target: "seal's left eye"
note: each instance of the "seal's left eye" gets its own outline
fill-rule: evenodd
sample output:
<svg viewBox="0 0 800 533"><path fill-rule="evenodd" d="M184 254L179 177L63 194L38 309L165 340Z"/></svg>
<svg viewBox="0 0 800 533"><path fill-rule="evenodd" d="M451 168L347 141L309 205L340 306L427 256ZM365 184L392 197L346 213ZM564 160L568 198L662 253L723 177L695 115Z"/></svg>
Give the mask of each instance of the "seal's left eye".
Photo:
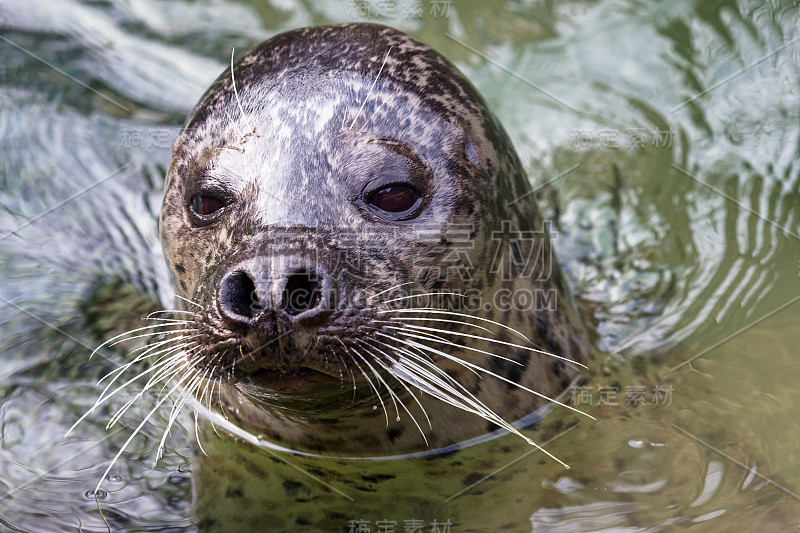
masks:
<svg viewBox="0 0 800 533"><path fill-rule="evenodd" d="M388 213L398 214L406 212L417 206L420 199L420 194L413 188L409 186L400 184L386 186L377 190L370 195L367 201L370 205Z"/></svg>
<svg viewBox="0 0 800 533"><path fill-rule="evenodd" d="M212 215L216 212L225 207L225 202L218 198L209 195L197 194L190 201L191 208L197 215L204 216L208 216Z"/></svg>

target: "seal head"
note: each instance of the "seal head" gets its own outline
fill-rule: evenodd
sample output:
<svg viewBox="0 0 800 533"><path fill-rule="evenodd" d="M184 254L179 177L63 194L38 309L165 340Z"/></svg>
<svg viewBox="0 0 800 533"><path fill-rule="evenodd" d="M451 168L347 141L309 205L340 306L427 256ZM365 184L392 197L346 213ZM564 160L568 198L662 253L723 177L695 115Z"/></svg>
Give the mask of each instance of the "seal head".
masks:
<svg viewBox="0 0 800 533"><path fill-rule="evenodd" d="M233 418L241 426L292 447L356 454L405 451L449 444L502 427L541 406L568 386L592 347L557 264L552 260L550 242L513 145L476 90L451 63L427 46L397 30L367 23L304 28L279 35L256 47L214 82L191 114L173 147L161 217L161 240L189 322L185 348L188 365L200 378L197 395ZM527 307L518 301L523 293L531 295Z"/></svg>

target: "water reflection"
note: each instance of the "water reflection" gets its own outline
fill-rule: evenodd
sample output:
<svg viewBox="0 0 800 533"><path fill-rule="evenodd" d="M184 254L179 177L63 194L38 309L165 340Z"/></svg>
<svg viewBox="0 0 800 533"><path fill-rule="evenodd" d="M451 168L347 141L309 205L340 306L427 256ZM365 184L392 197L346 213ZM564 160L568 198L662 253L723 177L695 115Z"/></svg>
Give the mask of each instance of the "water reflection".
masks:
<svg viewBox="0 0 800 533"><path fill-rule="evenodd" d="M621 406L589 406L600 421L554 443L553 452L570 462L574 470L536 469L525 505L512 511L502 484L491 482L453 509L480 509L485 518L469 518L472 529L490 531L493 521L513 513L536 531L671 527L762 528L796 525L798 501L755 472L790 490L800 479L800 464L793 444L800 436L792 408L797 405L796 306L771 314L800 293L798 244L800 228L799 40L796 2L484 2L458 1L450 18L396 19L396 24L442 51L465 71L509 130L539 192L543 210L558 224L557 249L579 295L596 317L607 356L586 379L588 387L618 386ZM113 333L118 316L88 316L81 304L91 292L127 286L167 303L170 297L154 224L171 140L192 105L225 65L232 46L242 50L277 32L305 24L343 21L349 17L347 2L162 2L139 0L115 4L65 1L0 4L2 35L42 59L0 42L0 276L1 365L0 523L11 530L105 530L104 518L117 528L191 528L188 474L190 420L183 420L164 459L153 468L153 452L165 420L157 420L106 483L101 508L85 495L127 434L105 432L101 416L68 441L60 438L96 396L95 380L110 368L107 362L87 363L87 349ZM672 385L675 403L656 408L625 406L625 386ZM505 461L489 447L486 474ZM716 452L675 428L672 423L717 448ZM54 64L88 88L47 67L41 60ZM496 64L512 70L527 81L505 74ZM693 364L670 369L701 353ZM457 41L486 54L491 63Z"/></svg>

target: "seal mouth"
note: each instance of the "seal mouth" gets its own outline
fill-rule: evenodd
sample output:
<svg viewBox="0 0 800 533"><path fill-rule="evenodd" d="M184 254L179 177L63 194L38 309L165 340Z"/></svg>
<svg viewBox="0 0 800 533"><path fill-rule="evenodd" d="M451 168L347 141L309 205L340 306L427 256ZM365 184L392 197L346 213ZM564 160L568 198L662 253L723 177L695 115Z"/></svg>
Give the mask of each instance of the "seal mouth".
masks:
<svg viewBox="0 0 800 533"><path fill-rule="evenodd" d="M298 367L294 368L261 368L247 375L242 380L245 384L280 392L290 392L309 389L324 384L328 384L334 381L334 377L321 371L307 367ZM337 377L335 381L340 381Z"/></svg>

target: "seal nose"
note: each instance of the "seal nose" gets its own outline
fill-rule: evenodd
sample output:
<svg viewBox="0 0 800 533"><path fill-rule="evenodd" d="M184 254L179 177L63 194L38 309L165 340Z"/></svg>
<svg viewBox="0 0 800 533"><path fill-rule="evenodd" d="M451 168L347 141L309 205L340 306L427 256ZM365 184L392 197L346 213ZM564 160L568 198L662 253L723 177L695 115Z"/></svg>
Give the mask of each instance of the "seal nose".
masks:
<svg viewBox="0 0 800 533"><path fill-rule="evenodd" d="M305 324L325 314L333 300L332 281L320 268L306 265L298 265L296 260L268 260L257 258L236 265L223 278L220 284L218 296L220 310L225 318L234 325L254 327L264 317L282 315L293 323Z"/></svg>
<svg viewBox="0 0 800 533"><path fill-rule="evenodd" d="M255 283L247 272L243 270L237 270L225 276L222 281L219 293L219 304L224 316L233 321L249 325L253 325L255 317L261 313L263 308L256 289Z"/></svg>
<svg viewBox="0 0 800 533"><path fill-rule="evenodd" d="M290 315L299 315L317 307L322 300L320 277L315 271L311 271L303 268L298 270L288 278L282 294L281 307L284 311Z"/></svg>

